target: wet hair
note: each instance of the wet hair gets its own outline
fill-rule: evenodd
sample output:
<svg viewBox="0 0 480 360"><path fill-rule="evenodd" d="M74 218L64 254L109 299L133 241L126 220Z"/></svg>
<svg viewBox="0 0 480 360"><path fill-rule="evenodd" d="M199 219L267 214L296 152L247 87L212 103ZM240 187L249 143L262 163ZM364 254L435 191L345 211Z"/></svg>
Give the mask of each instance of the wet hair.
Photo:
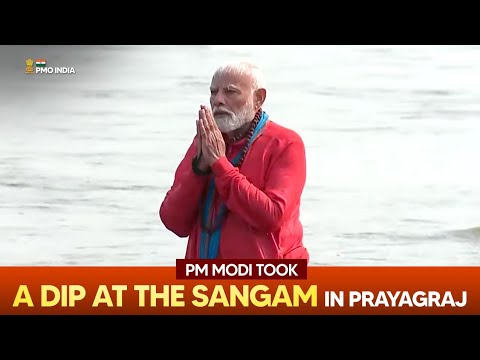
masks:
<svg viewBox="0 0 480 360"><path fill-rule="evenodd" d="M251 75L253 82L253 91L257 90L261 88L265 89L266 87L265 78L263 73L258 66L252 63L244 61L239 61L241 62L236 62L225 64L219 67L214 73L213 78L223 75L227 73L234 73L240 75Z"/></svg>

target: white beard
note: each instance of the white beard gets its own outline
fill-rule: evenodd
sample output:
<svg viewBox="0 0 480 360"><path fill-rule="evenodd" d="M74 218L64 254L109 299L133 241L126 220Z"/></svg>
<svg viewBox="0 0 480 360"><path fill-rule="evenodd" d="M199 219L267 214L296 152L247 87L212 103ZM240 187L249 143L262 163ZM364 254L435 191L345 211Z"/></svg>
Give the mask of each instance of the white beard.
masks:
<svg viewBox="0 0 480 360"><path fill-rule="evenodd" d="M228 114L223 114L215 115L214 118L220 131L223 133L228 133L233 131L241 127L245 124L253 120L255 113L253 106L253 103L247 102L243 108L236 114L232 112Z"/></svg>

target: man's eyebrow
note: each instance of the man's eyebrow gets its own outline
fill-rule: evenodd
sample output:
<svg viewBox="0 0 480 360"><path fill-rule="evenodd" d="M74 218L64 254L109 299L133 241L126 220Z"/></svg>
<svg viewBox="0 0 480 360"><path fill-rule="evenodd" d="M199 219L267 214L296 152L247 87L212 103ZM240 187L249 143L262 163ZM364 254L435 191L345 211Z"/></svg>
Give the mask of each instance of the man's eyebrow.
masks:
<svg viewBox="0 0 480 360"><path fill-rule="evenodd" d="M229 90L239 90L241 89L237 86L233 84L228 84L226 88Z"/></svg>
<svg viewBox="0 0 480 360"><path fill-rule="evenodd" d="M233 84L230 84L225 87L227 90L231 90L240 91L240 87L237 86ZM217 91L218 89L218 87L214 86L210 86L210 91Z"/></svg>

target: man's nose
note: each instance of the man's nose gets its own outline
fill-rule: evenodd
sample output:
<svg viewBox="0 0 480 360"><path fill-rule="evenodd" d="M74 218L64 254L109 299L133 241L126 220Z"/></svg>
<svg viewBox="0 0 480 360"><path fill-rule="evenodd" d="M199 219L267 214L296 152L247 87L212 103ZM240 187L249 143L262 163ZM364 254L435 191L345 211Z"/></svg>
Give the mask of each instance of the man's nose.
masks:
<svg viewBox="0 0 480 360"><path fill-rule="evenodd" d="M213 106L217 107L220 106L225 105L225 98L223 92L219 91L212 95L212 100Z"/></svg>

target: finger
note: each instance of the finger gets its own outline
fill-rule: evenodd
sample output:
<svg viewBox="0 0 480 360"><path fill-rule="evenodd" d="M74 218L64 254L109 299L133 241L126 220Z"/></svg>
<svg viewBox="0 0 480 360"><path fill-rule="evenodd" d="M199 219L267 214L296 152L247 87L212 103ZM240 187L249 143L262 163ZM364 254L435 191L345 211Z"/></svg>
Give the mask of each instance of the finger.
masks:
<svg viewBox="0 0 480 360"><path fill-rule="evenodd" d="M210 123L214 131L220 134L221 132L215 119L211 110L210 111Z"/></svg>
<svg viewBox="0 0 480 360"><path fill-rule="evenodd" d="M201 108L199 111L199 118L201 119L205 117L205 113L203 109Z"/></svg>
<svg viewBox="0 0 480 360"><path fill-rule="evenodd" d="M203 122L203 126L205 133L204 137L206 145L209 146L213 146L216 140L216 135L214 131L213 132L207 120L205 119Z"/></svg>
<svg viewBox="0 0 480 360"><path fill-rule="evenodd" d="M204 125L202 120L201 122L200 120L200 126L202 137L202 145L201 143L202 154L206 155L209 154L210 150L209 149L211 141L208 135L207 130Z"/></svg>
<svg viewBox="0 0 480 360"><path fill-rule="evenodd" d="M206 116L206 117L212 127L213 126L215 128L217 127L213 115L211 108L207 107L205 108Z"/></svg>
<svg viewBox="0 0 480 360"><path fill-rule="evenodd" d="M206 127L212 132L214 132L217 128L217 126L214 120L213 121L213 116L208 115L206 111L205 115Z"/></svg>
<svg viewBox="0 0 480 360"><path fill-rule="evenodd" d="M201 118L199 122L200 126L200 131L202 138L203 142L205 142L208 140L208 136L209 132L207 127L206 124L206 119Z"/></svg>
<svg viewBox="0 0 480 360"><path fill-rule="evenodd" d="M201 126L201 120L197 120L197 134L200 141L203 141L203 136Z"/></svg>
<svg viewBox="0 0 480 360"><path fill-rule="evenodd" d="M201 146L203 147L203 146L207 140L207 136L204 125L203 127L202 125L203 121L201 118L199 121L198 119L198 132L200 135Z"/></svg>
<svg viewBox="0 0 480 360"><path fill-rule="evenodd" d="M208 126L209 122L208 124L208 119L205 117L200 120L201 121L201 125L203 125L203 127L208 134L209 127Z"/></svg>
<svg viewBox="0 0 480 360"><path fill-rule="evenodd" d="M201 109L199 111L199 118L201 122L205 120L206 120L206 116L204 111L205 110Z"/></svg>
<svg viewBox="0 0 480 360"><path fill-rule="evenodd" d="M205 121L205 126L206 124L209 129L210 127L209 122L208 113L206 108L204 108L200 111L202 111L203 118Z"/></svg>

